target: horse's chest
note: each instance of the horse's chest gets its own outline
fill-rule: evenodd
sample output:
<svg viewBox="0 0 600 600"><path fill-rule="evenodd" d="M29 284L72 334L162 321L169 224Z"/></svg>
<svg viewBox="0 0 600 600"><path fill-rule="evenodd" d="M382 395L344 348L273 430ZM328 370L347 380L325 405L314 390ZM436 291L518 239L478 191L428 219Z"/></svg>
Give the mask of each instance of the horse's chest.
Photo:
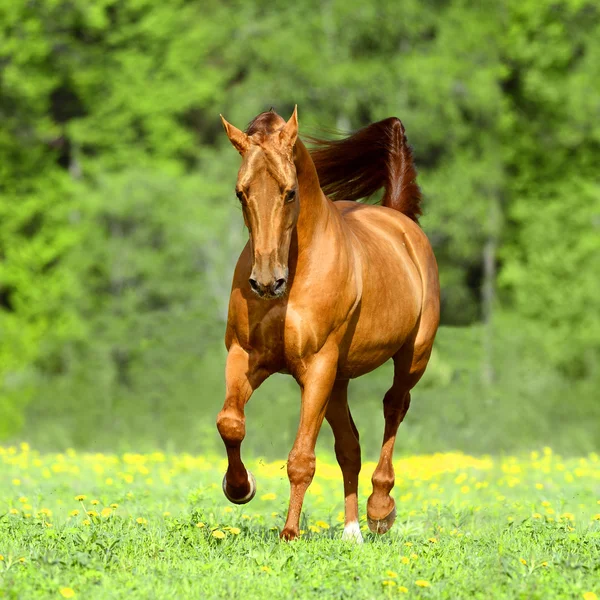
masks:
<svg viewBox="0 0 600 600"><path fill-rule="evenodd" d="M260 319L249 321L249 344L254 352L258 353L274 368L279 371L291 370L293 372L301 363L314 354L321 348L331 332L330 321L321 315L315 314L312 310L295 308L292 304L288 304L284 307L277 308L262 315Z"/></svg>

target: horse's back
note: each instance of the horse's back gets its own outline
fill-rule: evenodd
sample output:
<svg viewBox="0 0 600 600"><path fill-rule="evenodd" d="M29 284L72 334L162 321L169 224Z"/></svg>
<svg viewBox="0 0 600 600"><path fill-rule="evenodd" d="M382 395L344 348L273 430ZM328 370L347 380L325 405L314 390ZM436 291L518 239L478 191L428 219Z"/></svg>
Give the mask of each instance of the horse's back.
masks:
<svg viewBox="0 0 600 600"><path fill-rule="evenodd" d="M439 321L439 287L437 265L429 241L419 225L403 214L390 208L342 201L335 203L354 241L355 251L360 258L362 277L362 295L359 315L354 333L347 352L348 370L350 376L357 376L378 366L394 355L409 341L428 356ZM359 367L353 363L363 360L364 366ZM372 359L365 362L367 356Z"/></svg>

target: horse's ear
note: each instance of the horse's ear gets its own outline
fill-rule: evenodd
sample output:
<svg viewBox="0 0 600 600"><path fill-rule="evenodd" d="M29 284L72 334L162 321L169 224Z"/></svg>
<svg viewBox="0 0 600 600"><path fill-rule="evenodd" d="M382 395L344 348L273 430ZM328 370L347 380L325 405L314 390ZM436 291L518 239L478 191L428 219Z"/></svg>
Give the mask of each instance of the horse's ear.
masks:
<svg viewBox="0 0 600 600"><path fill-rule="evenodd" d="M279 136L280 136L281 143L289 147L293 147L296 141L298 133L298 125L297 106L296 104L292 115L283 128L280 132Z"/></svg>
<svg viewBox="0 0 600 600"><path fill-rule="evenodd" d="M250 145L250 141L248 137L245 133L228 122L226 120L221 114L220 117L227 135L230 141L240 154L244 154Z"/></svg>

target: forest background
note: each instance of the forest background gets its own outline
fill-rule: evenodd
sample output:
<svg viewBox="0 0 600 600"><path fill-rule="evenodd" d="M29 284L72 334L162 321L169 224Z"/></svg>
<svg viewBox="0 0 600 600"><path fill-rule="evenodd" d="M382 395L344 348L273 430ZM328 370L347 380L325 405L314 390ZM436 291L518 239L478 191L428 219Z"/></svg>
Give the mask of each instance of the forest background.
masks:
<svg viewBox="0 0 600 600"><path fill-rule="evenodd" d="M299 0L293 3L232 0L14 0L0 3L0 440L26 440L40 449L168 449L198 452L221 450L214 422L224 396L224 331L232 268L247 236L234 192L239 158L221 129L219 112L239 127L272 105L286 119L298 103L301 135L334 128L346 132L392 115L402 119L412 145L426 202L422 225L435 248L442 285L442 325L427 374L417 388L397 446L401 452L429 452L455 449L483 454L549 446L572 455L600 448L600 93L600 5L588 0L515 0L475 3L464 0ZM247 450L271 458L286 456L295 434L299 409L299 389L290 377L274 376L256 393L247 409ZM350 401L368 457L374 460L382 433L381 400L392 379L389 364L350 385ZM326 426L319 444L332 443Z"/></svg>

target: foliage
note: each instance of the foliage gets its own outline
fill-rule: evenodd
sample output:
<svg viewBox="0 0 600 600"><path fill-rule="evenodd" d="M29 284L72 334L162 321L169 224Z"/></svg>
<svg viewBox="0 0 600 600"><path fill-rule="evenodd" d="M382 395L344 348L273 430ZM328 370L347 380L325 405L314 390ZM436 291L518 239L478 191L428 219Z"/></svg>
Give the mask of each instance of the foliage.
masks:
<svg viewBox="0 0 600 600"><path fill-rule="evenodd" d="M284 5L267 2L218 1L15 0L0 7L0 437L14 436L26 429L42 444L55 447L65 439L78 446L142 444L213 445L213 417L223 396L223 332L231 270L246 235L232 194L238 160L221 133L219 112L239 126L272 104L286 117L297 102L303 133L316 133L318 126L352 129L393 114L402 118L415 154L427 202L423 225L435 248L442 282L443 323L455 326L436 367L422 385L423 409L411 409L426 429L434 427L440 397L453 399L442 406L496 432L489 443L497 449L526 444L524 436L561 436L555 432L565 393L578 397L570 432L581 425L587 434L573 437L572 451L584 451L598 441L582 415L596 415L600 329L598 284L600 189L597 176L600 130L592 84L600 76L600 9L591 0L518 1L481 6L461 0L303 1ZM297 405L293 384L280 382L264 391L264 415L276 406L293 432ZM439 431L443 446L482 450L482 438L459 427L454 435ZM385 371L355 385L360 394L378 401L389 376ZM514 436L500 434L510 421L499 407L532 412L518 423ZM491 388L480 382L481 362L491 363L496 378ZM494 348L482 345L482 321ZM484 288L492 291L497 282L498 293L482 300Z"/></svg>
<svg viewBox="0 0 600 600"><path fill-rule="evenodd" d="M583 594L598 593L597 558L600 547L600 509L597 484L600 468L598 454L565 460L548 449L524 455L480 458L455 453L408 457L396 462L397 521L389 533L380 537L369 533L362 518L363 546L340 541L343 524L343 485L338 466L330 460L317 462L317 474L306 499L301 540L290 543L279 542L278 533L283 525L289 488L283 462L250 461L260 489L252 504L238 507L225 504L219 484L225 466L222 461L199 456L153 453L145 454L40 454L25 448L1 448L0 478L11 482L0 501L0 593L7 598L77 597L114 598L248 597L366 598L409 595L430 598L500 597L589 598ZM364 464L359 489L361 509L371 489L370 478L375 462Z"/></svg>

